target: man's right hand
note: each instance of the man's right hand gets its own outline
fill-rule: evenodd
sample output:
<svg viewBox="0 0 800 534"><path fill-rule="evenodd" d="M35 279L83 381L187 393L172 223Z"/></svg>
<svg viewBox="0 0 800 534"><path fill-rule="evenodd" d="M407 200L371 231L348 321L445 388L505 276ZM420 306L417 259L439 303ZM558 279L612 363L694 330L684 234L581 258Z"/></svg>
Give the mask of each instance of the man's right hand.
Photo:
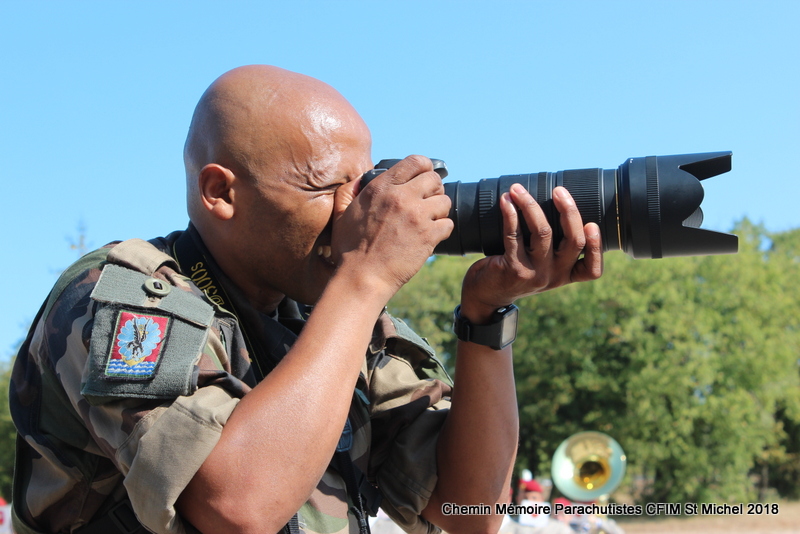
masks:
<svg viewBox="0 0 800 534"><path fill-rule="evenodd" d="M375 285L376 290L385 291L388 299L417 273L431 255L436 245L449 236L453 228L453 222L448 218L451 202L445 194L441 178L434 170L430 159L422 156L409 156L376 178L360 192L360 181L351 182L338 188L334 202L332 252L339 271L354 270L362 280Z"/></svg>

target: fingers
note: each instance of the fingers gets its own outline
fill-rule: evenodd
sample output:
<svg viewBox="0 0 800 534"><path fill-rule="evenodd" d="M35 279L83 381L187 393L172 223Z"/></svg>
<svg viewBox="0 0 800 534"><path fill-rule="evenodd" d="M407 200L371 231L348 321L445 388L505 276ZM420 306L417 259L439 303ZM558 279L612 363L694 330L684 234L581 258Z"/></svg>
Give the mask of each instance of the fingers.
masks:
<svg viewBox="0 0 800 534"><path fill-rule="evenodd" d="M340 218L359 192L360 181L356 180L353 180L338 187L334 195L333 217L334 221Z"/></svg>
<svg viewBox="0 0 800 534"><path fill-rule="evenodd" d="M429 211L433 220L436 220L449 217L451 206L451 199L447 196L443 194L429 197L423 200L424 204Z"/></svg>
<svg viewBox="0 0 800 534"><path fill-rule="evenodd" d="M568 191L563 187L556 187L553 191L553 198L560 215L560 222L563 232L563 239L558 248L558 254L565 257L566 260L577 258L586 245L586 241L583 229L583 225L581 215L574 201Z"/></svg>
<svg viewBox="0 0 800 534"><path fill-rule="evenodd" d="M552 245L553 231L543 211L536 201L525 188L518 184L514 184L510 189L511 196L515 204L521 211L526 224L531 233L530 242L526 248L534 265L544 265L549 259L552 254Z"/></svg>
<svg viewBox="0 0 800 534"><path fill-rule="evenodd" d="M430 196L444 195L445 191L443 181L437 172L426 172L426 173L417 177L417 180L420 180L424 182L425 198L432 197Z"/></svg>
<svg viewBox="0 0 800 534"><path fill-rule="evenodd" d="M520 184L513 184L508 193L501 196L500 207L503 217L505 255L482 258L472 266L465 277L462 289L462 303L466 297L489 307L510 302L573 282L589 281L599 278L603 269L602 241L599 227L594 222L582 226L580 213L566 189L559 187L554 190L554 202L560 213L560 222L563 228L564 238L557 251L553 251L553 230L544 213L534 198ZM521 231L523 222L531 232L530 241L526 243Z"/></svg>
<svg viewBox="0 0 800 534"><path fill-rule="evenodd" d="M411 185L420 191L423 199L444 194L444 188L441 177L433 169L433 165L430 159L424 156L412 155L399 162L373 180L369 182L370 192L376 192L385 189L393 185L398 186Z"/></svg>
<svg viewBox="0 0 800 534"><path fill-rule="evenodd" d="M571 282L579 282L595 280L601 277L603 270L603 258L602 241L599 227L594 223L588 223L583 228L586 241L586 246L584 250L584 257L578 261L572 271Z"/></svg>
<svg viewBox="0 0 800 534"><path fill-rule="evenodd" d="M567 190L561 186L553 189L553 200L559 213L559 220L563 233L563 238L556 251L552 250L553 238L553 230L537 202L522 186L515 184L510 191L514 203L520 210L531 233L529 245L526 249L518 229L513 227L513 221L517 221L516 212L512 207L504 219L512 226L505 228L505 244L507 253L510 247L514 247L510 256L522 258L522 254L526 254L530 262L522 261L537 272L537 279L545 282L546 287L553 288L573 282L593 280L601 276L603 268L602 240L599 227L594 223L583 225L581 215L576 204ZM507 208L501 205L505 214Z"/></svg>
<svg viewBox="0 0 800 534"><path fill-rule="evenodd" d="M453 227L453 222L448 219L451 205L450 199L445 195L441 177L433 171L433 165L428 158L421 156L409 156L375 178L364 187L359 179L342 185L337 189L334 199L334 222L344 216L346 211L353 211L353 218L370 219L393 222L389 226L402 226L422 228L431 222L438 223L431 227L433 236L441 236L436 243L449 236Z"/></svg>
<svg viewBox="0 0 800 534"><path fill-rule="evenodd" d="M504 193L500 198L500 207L503 219L503 237L505 253L510 257L516 257L525 249L519 217L517 211L512 203L509 193Z"/></svg>
<svg viewBox="0 0 800 534"><path fill-rule="evenodd" d="M435 229L434 236L434 242L436 246L450 236L454 228L454 224L452 220L446 217L435 219L433 223Z"/></svg>
<svg viewBox="0 0 800 534"><path fill-rule="evenodd" d="M424 173L433 172L433 165L430 159L426 157L418 155L411 155L402 160L392 167L379 177L393 184L398 185L405 183Z"/></svg>
<svg viewBox="0 0 800 534"><path fill-rule="evenodd" d="M421 156L409 156L369 183L364 191L371 200L392 190L397 195L398 201L409 206L423 200L422 209L430 212L434 220L449 216L451 201L445 194L444 186L440 175L435 172L429 159ZM350 196L350 188L343 195Z"/></svg>

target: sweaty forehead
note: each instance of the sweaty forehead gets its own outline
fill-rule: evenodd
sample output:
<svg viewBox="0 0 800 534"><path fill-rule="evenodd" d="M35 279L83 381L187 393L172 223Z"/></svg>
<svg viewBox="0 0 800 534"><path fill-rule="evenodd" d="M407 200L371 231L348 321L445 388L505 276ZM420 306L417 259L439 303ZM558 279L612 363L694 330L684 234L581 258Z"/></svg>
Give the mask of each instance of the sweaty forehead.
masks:
<svg viewBox="0 0 800 534"><path fill-rule="evenodd" d="M359 146L369 151L370 137L368 128L356 111L336 90L324 83L309 77L273 68L243 68L223 75L212 87L217 119L214 127L218 128L221 148L244 167L253 171L286 158L296 161L303 158L327 159L344 149Z"/></svg>
<svg viewBox="0 0 800 534"><path fill-rule="evenodd" d="M310 102L305 108L303 114L305 116L307 127L312 131L321 135L333 133L345 127L346 120L340 114L335 112L335 110L321 102Z"/></svg>
<svg viewBox="0 0 800 534"><path fill-rule="evenodd" d="M231 168L255 172L267 165L286 158L298 159L302 155L326 150L326 145L361 144L369 152L371 140L368 128L356 111L345 98L329 85L308 76L265 65L252 65L235 69L220 76L209 88L198 103L187 140L187 163L198 169L208 163L218 163Z"/></svg>

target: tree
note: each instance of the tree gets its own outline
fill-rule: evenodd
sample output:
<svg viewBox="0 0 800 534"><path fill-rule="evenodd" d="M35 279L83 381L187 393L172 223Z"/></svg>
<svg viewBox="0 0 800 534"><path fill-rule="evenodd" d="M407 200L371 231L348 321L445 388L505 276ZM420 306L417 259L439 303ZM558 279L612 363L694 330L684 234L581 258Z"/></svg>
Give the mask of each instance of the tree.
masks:
<svg viewBox="0 0 800 534"><path fill-rule="evenodd" d="M800 296L797 281L800 272L798 232L771 235L745 220L735 230L740 236L740 254L734 255L635 261L619 253L606 255L606 275L597 282L575 285L522 300L520 329L514 351L521 426L518 466L547 475L553 451L563 439L580 430L598 430L611 434L626 450L629 460L628 491L633 491L632 480L646 481L635 488L639 499L676 502L733 501L755 498L755 488L748 477L767 451L787 451L789 430L798 423L800 384L797 362L800 351ZM406 319L447 355L452 354L451 313L460 292L460 277L473 258L435 258L391 302L392 312Z"/></svg>
<svg viewBox="0 0 800 534"><path fill-rule="evenodd" d="M762 489L772 485L784 497L796 499L800 498L800 437L800 403L795 396L780 401L775 415L778 443L765 450L758 462L757 472L760 476ZM770 235L771 244L770 253L776 260L796 265L800 263L800 228L787 232ZM787 328L796 335L799 323L795 322ZM796 282L789 289L796 289Z"/></svg>
<svg viewBox="0 0 800 534"><path fill-rule="evenodd" d="M455 364L451 358L455 353L456 341L452 333L453 311L460 300L461 284L466 269L480 256L456 257L441 256L430 260L422 270L396 294L388 305L390 313L410 323L416 331L426 336L426 340L431 344L451 374Z"/></svg>
<svg viewBox="0 0 800 534"><path fill-rule="evenodd" d="M0 369L0 496L3 496L7 501L11 501L15 451L16 429L11 419L9 408L9 384L11 376L11 365L3 363Z"/></svg>

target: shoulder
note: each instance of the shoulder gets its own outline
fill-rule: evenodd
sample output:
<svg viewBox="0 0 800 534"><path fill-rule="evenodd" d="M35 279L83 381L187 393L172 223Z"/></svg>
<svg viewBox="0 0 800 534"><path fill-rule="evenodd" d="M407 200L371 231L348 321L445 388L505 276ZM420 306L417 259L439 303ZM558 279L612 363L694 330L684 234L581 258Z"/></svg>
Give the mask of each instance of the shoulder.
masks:
<svg viewBox="0 0 800 534"><path fill-rule="evenodd" d="M59 369L73 369L71 382L80 381L80 394L92 404L101 404L119 398L166 399L191 394L195 390L194 367L204 349L214 317L214 308L194 285L180 273L177 263L166 251L163 240L148 241L134 239L114 243L88 254L67 269L58 280L44 306L31 350L37 350L37 338L46 349L33 356L38 365ZM40 360L46 357L49 363Z"/></svg>
<svg viewBox="0 0 800 534"><path fill-rule="evenodd" d="M177 270L177 265L172 258L152 243L139 239L132 239L123 242L116 241L85 255L65 270L60 276L50 293L45 304L42 315L46 320L59 301L74 302L91 293L99 279L102 272L108 264L116 264L141 273L153 273L161 266L171 262Z"/></svg>
<svg viewBox="0 0 800 534"><path fill-rule="evenodd" d="M166 399L191 394L195 388L194 367L204 348L214 317L215 309L178 270L178 265L172 257L151 243L137 239L120 243L109 251L106 262L90 296L96 307L91 335L86 376L81 392L91 403L102 403L112 397Z"/></svg>
<svg viewBox="0 0 800 534"><path fill-rule="evenodd" d="M430 344L401 319L392 316L387 312L383 312L376 325L370 347L370 351L374 354L381 354L385 356L401 360L412 369L417 377L421 379L437 379L452 386L452 380Z"/></svg>

